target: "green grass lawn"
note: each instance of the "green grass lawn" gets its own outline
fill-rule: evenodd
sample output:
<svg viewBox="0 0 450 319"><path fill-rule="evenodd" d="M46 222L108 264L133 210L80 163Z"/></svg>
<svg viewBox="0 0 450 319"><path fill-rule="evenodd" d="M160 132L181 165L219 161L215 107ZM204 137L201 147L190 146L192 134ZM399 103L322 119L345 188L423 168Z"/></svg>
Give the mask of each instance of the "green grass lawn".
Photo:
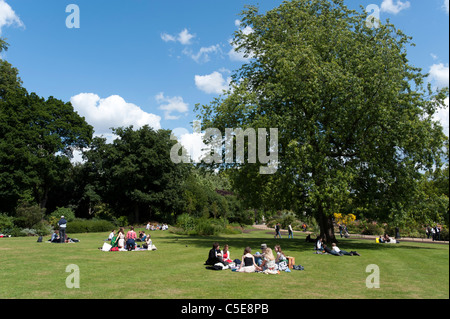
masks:
<svg viewBox="0 0 450 319"><path fill-rule="evenodd" d="M398 244L377 244L369 240L341 239L339 246L342 250L357 250L362 256L339 256L313 254L312 245L305 242L303 234L297 234L295 239L274 239L270 232L257 230L242 234L213 237L193 237L176 235L166 231L152 231L151 235L158 251L130 252L103 252L99 250L107 233L70 235L81 240L75 244L59 244L37 243L37 237L0 239L0 298L38 299L90 299L130 298L153 299L306 299L336 298L355 299L428 298L449 299L449 245L402 242ZM305 267L304 271L294 270L275 275L235 273L229 270L217 271L206 270L204 265L208 252L215 240L222 245L229 244L232 259L240 258L246 245L252 247L254 252L258 251L261 243L266 243L271 247L278 243L288 255L295 257L296 263ZM368 264L376 264L380 270L380 289L370 289L366 287L366 278L371 274L366 272ZM80 289L70 289L66 287L66 278L72 273L66 272L66 267L71 264L78 265L80 272Z"/></svg>

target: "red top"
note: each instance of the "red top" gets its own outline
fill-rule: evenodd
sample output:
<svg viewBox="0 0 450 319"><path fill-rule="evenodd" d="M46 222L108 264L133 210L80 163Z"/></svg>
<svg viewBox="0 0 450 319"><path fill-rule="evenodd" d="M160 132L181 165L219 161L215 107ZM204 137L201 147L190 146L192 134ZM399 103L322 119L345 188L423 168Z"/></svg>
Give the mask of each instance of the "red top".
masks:
<svg viewBox="0 0 450 319"><path fill-rule="evenodd" d="M133 239L136 239L137 237L135 232L133 231L128 231L126 237L126 239L131 239L129 238Z"/></svg>

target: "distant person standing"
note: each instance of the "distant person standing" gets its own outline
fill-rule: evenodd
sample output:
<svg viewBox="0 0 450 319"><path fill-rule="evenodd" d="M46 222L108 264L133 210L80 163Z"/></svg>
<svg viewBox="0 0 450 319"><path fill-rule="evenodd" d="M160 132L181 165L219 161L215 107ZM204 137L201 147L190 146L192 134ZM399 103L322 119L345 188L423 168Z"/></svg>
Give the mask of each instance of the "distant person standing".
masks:
<svg viewBox="0 0 450 319"><path fill-rule="evenodd" d="M440 241L440 226L438 225L436 225L435 230L436 234L435 235L436 239L434 240L439 241Z"/></svg>
<svg viewBox="0 0 450 319"><path fill-rule="evenodd" d="M436 239L436 231L435 227L433 227L431 228L432 240L435 241Z"/></svg>
<svg viewBox="0 0 450 319"><path fill-rule="evenodd" d="M293 235L293 229L291 224L289 224L288 227L288 231L289 233L288 238L294 238Z"/></svg>
<svg viewBox="0 0 450 319"><path fill-rule="evenodd" d="M61 243L65 243L66 230L67 224L67 220L63 217L65 216L61 216L61 218L58 222L59 228L59 233L60 241Z"/></svg>
<svg viewBox="0 0 450 319"><path fill-rule="evenodd" d="M281 234L280 230L281 232L281 227L279 223L277 223L275 227L275 233L276 231L275 237L276 239L278 235L281 240L282 236L281 238Z"/></svg>

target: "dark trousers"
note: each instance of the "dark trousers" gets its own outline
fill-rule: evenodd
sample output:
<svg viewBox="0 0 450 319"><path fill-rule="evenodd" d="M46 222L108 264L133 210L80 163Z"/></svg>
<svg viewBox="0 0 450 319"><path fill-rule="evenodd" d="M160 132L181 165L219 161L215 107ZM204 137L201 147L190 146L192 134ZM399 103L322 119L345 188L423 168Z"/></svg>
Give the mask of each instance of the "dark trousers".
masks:
<svg viewBox="0 0 450 319"><path fill-rule="evenodd" d="M61 243L65 243L65 228L60 228L59 231L60 241Z"/></svg>

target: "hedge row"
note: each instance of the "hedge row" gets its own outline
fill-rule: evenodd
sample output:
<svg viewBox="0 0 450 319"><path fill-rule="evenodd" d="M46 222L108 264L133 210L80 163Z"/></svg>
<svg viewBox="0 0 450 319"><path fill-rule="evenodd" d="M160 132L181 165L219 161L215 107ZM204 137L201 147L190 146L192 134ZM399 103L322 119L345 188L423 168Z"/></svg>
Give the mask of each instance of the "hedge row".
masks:
<svg viewBox="0 0 450 319"><path fill-rule="evenodd" d="M115 228L114 224L108 221L104 220L93 220L75 219L67 224L66 233L70 234L77 233L104 232L110 231Z"/></svg>

